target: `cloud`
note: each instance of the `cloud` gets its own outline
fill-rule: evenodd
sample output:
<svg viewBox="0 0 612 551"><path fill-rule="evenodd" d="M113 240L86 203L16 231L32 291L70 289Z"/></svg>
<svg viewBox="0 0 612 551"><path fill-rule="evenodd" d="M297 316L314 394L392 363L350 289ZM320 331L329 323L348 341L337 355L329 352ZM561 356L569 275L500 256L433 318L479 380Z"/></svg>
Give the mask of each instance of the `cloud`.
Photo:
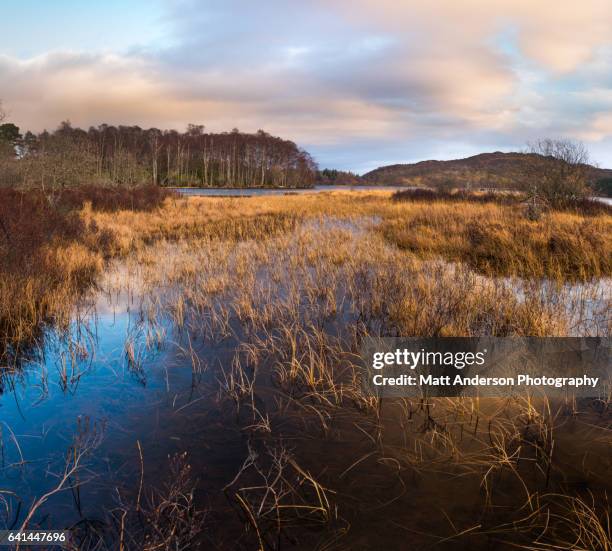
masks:
<svg viewBox="0 0 612 551"><path fill-rule="evenodd" d="M428 157L445 157L485 149L514 148L539 135L565 135L591 140L606 140L612 129L606 110L611 107L612 41L612 4L607 0L585 0L578 5L542 0L536 4L522 0L443 0L398 2L394 0L332 0L248 2L244 0L168 1L165 27L171 30L163 41L109 54L108 45L98 51L53 51L28 59L0 56L0 92L17 125L35 130L54 127L66 117L79 126L103 123L184 128L188 122L199 122L216 131L236 127L250 132L261 128L295 140L330 165L354 168L369 166L372 158L382 163Z"/></svg>
<svg viewBox="0 0 612 551"><path fill-rule="evenodd" d="M537 3L530 0L464 0L434 0L427 2L420 0L406 0L399 2L391 0L319 0L331 3L337 10L368 26L375 24L391 32L409 32L413 29L419 29L422 34L454 47L482 43L482 38L510 24L517 29L518 46L526 57L541 65L544 69L556 72L567 72L588 61L596 48L610 42L609 31L612 25L612 4L607 0L586 0L582 2L559 2L555 0L541 0Z"/></svg>

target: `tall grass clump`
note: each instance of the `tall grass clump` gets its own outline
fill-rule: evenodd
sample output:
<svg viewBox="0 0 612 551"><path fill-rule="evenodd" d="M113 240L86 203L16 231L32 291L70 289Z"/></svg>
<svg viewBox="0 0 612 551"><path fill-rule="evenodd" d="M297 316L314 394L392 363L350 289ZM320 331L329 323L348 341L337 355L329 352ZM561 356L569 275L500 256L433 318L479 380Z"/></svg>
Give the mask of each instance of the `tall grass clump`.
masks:
<svg viewBox="0 0 612 551"><path fill-rule="evenodd" d="M394 192L391 197L392 201L396 203L425 201L430 202L467 202L480 204L491 203L502 205L518 205L528 202L525 193L515 192L477 192L461 189L456 190L442 189L416 188ZM554 210L562 212L569 212L589 216L593 216L605 214L612 215L612 206L588 196L558 200L554 205ZM542 207L550 207L546 201L541 200Z"/></svg>
<svg viewBox="0 0 612 551"><path fill-rule="evenodd" d="M478 203L515 204L520 201L521 197L515 193L500 193L486 192L478 193L465 190L436 189L422 188L416 188L394 192L391 198L394 202L434 201L437 202L458 202L467 201Z"/></svg>
<svg viewBox="0 0 612 551"><path fill-rule="evenodd" d="M599 213L588 217L570 212L549 211L538 220L529 220L519 205L481 204L470 201L440 201L428 202L416 201L404 204L381 224L380 230L387 240L401 248L425 256L440 256L456 262L465 262L487 276L545 277L566 280L585 280L597 277L606 277L612 275L612 215Z"/></svg>

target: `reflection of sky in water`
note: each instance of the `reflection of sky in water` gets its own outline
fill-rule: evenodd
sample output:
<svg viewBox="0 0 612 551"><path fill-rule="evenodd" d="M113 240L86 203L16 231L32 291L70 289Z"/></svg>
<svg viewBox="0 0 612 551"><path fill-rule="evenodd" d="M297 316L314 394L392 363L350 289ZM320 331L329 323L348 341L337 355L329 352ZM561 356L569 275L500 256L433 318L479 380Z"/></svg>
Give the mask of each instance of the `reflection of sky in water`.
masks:
<svg viewBox="0 0 612 551"><path fill-rule="evenodd" d="M80 324L72 323L69 338L49 331L39 360L24 365L22 371L5 381L4 392L0 397L0 422L3 449L0 476L0 488L5 491L15 491L23 500L21 515L30 507L33 498L53 488L58 483L50 472L59 472L75 432L89 426L91 430L105 430L101 446L85 462L94 472L107 474L82 487L82 492L90 496L83 504L98 512L101 502L110 502L111 495L109 489L100 485L101 479L121 474L122 460L121 440L126 437L126 446L133 446L138 435L159 405L168 398L168 387L183 385L181 380L184 374L187 387L191 381L191 372L164 369L173 352L171 348L146 347L146 335L151 325L139 318L138 304L128 312L128 294L102 298ZM72 494L69 490L53 497L44 510L57 518L63 527L69 521L64 508L74 509ZM136 357L142 359L141 370L131 369L126 358L125 348L127 339L133 342ZM0 512L0 525L5 523L4 514ZM83 478L88 478L93 473L84 471ZM49 527L58 526L49 519ZM11 502L15 508L18 502L13 498ZM111 442L115 451L108 449ZM95 494L95 502L90 498Z"/></svg>

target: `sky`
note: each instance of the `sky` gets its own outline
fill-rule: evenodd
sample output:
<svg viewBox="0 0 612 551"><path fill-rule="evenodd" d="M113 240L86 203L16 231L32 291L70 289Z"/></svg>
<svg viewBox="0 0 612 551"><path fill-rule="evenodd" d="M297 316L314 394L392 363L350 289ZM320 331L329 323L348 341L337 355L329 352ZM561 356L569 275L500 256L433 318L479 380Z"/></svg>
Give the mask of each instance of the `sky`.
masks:
<svg viewBox="0 0 612 551"><path fill-rule="evenodd" d="M249 133L261 129L292 140L309 151L321 167L347 169L361 173L385 164L466 157L480 152L524 150L527 143L543 137L568 138L585 142L596 165L612 168L612 1L608 0L562 0L158 0L107 0L98 3L73 0L0 0L0 97L11 121L25 130L53 129L64 119L82 127L104 123L183 129L190 123L204 124L209 131L226 131L236 127Z"/></svg>

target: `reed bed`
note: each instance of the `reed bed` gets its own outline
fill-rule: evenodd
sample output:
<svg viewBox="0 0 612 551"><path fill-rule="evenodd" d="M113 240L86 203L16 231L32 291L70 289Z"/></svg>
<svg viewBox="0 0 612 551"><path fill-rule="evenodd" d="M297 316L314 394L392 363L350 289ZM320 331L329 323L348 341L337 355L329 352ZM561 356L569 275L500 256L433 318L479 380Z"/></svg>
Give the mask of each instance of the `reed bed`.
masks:
<svg viewBox="0 0 612 551"><path fill-rule="evenodd" d="M273 230L288 231L295 220L305 217L328 216L344 218L378 217L383 221L379 229L388 241L423 258L441 257L453 261L467 263L481 274L501 276L515 275L528 278L548 277L563 281L588 279L612 276L612 217L607 210L597 210L587 215L575 212L549 210L537 221L529 220L522 206L513 201L504 202L461 200L435 200L417 198L408 202L391 201L388 192L338 192L300 196L245 198L192 198L169 201L153 217L148 213L128 211L110 214L99 213L95 218L97 224L115 234L124 249L131 249L139 240L213 237L256 238L257 230L245 228L250 224L259 225L265 235L264 222Z"/></svg>
<svg viewBox="0 0 612 551"><path fill-rule="evenodd" d="M141 281L153 293L161 287L168 289L159 306L180 331L183 356L197 374L204 368L215 391L210 399L226 416L226 424L238 426L247 440L243 464L221 488L244 529L234 528L237 548L275 549L374 546L384 542L390 547L400 534L409 533L417 548L549 548L608 549L610 535L606 514L610 449L609 402L555 403L526 396L503 399L450 398L381 400L364 392L361 382L360 345L365 336L417 335L422 336L481 335L516 336L610 335L610 289L595 283L583 286L578 301L573 288L547 281L484 277L467 265L420 258L391 244L379 229L380 220L368 215L331 219L317 209L287 232L271 232L265 224L258 235L244 241L231 232L225 239L209 236L177 241L165 240L137 252L132 261L142 268ZM213 362L197 355L220 345L234 351ZM594 304L601 311L600 325L592 326ZM210 539L222 537L209 526ZM608 468L597 464L605 456Z"/></svg>
<svg viewBox="0 0 612 551"><path fill-rule="evenodd" d="M465 202L454 207L449 203L435 203L425 210L422 203L409 203L405 213L386 219L380 231L391 242L404 249L423 255L435 256L440 255L450 260L467 263L484 275L493 276L515 275L527 278L550 278L558 281L575 280L585 281L593 278L610 277L612 270L612 217L608 215L586 217L573 213L551 211L537 221L530 220L522 214L520 207L505 206L496 204L476 204Z"/></svg>
<svg viewBox="0 0 612 551"><path fill-rule="evenodd" d="M161 328L170 322L178 366L192 370L199 395L176 410L188 420L197 413L197 404L221 417L223 433L234 431L244 455L238 468L217 485L204 482L208 499L199 499L192 479L205 479L206 469L175 467L167 474L181 483L151 495L141 512L142 479L133 505L122 504L110 523L114 540L83 537L91 548L117 548L118 540L123 549L189 548L185 538L223 548L271 550L392 548L409 537L414 549L611 549L608 507L611 436L609 400L552 402L527 396L502 399L452 398L383 400L364 392L359 351L367 336L523 336L610 335L611 290L606 280L574 286L571 281L610 275L610 217L551 212L538 222L524 220L512 205L459 203L393 202L385 193L339 194L238 199L166 198L160 207L147 212L124 209L108 211L85 206L78 212L83 223L114 237L108 255L123 256L129 272L136 274L142 320L151 328L145 349L170 338ZM128 335L123 352L128 366L140 374L144 352ZM202 427L201 442L218 437L218 429Z"/></svg>

